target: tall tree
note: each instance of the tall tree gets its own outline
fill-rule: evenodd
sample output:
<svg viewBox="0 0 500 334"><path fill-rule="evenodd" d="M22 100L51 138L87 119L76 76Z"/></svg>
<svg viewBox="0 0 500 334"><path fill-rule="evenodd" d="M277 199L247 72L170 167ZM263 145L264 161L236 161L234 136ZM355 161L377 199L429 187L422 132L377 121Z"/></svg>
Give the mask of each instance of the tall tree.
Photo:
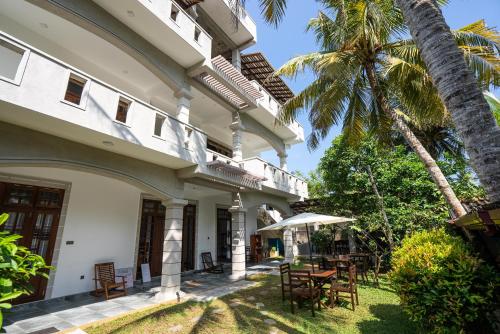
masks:
<svg viewBox="0 0 500 334"><path fill-rule="evenodd" d="M366 129L376 129L380 137L388 137L392 125L398 130L412 149L416 152L451 208L455 216L462 216L465 211L436 162L419 140L404 120L405 112L421 118L443 120L446 116L446 111L439 98L421 63L418 50L412 41L400 40L405 28L402 16L391 0L362 0L358 1L324 0L325 7L332 13L332 17L320 11L318 17L310 21L309 28L314 30L321 51L294 58L277 71L276 75L295 76L306 68L311 69L316 75L317 79L294 98L287 102L282 111L282 121L289 121L295 118L297 113L304 108L309 110L309 118L313 129L308 145L314 149L333 125L343 122L343 131L347 141L352 142L359 141ZM468 47L475 56L471 61L475 64L480 61L488 63L489 45L483 46L483 42L493 43L483 31L470 28L467 32L478 39L462 39L461 43ZM482 77L491 78L496 69L489 67L483 67L481 72L487 73Z"/></svg>
<svg viewBox="0 0 500 334"><path fill-rule="evenodd" d="M491 201L500 203L500 128L497 124L471 70L468 67L464 58L464 54L459 48L448 25L445 21L440 8L436 0L395 0L403 12L411 33L420 50L422 58L445 106L450 113L458 132L471 159L471 163L485 188ZM499 49L500 41L497 39L497 53Z"/></svg>

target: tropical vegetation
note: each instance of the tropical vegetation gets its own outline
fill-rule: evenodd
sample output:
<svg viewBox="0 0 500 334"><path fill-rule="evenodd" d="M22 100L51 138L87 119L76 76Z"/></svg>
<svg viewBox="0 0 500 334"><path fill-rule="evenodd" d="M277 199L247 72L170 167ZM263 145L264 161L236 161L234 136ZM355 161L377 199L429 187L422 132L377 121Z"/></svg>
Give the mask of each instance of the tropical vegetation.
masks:
<svg viewBox="0 0 500 334"><path fill-rule="evenodd" d="M40 276L48 278L47 271L53 268L46 265L44 259L40 256L31 252L25 247L19 246L17 242L22 236L5 231L0 231L0 328L2 328L3 319L2 310L10 309L12 300L21 296L31 294L33 290L29 282L34 276ZM0 226L4 224L8 221L9 215L4 213L0 215Z"/></svg>

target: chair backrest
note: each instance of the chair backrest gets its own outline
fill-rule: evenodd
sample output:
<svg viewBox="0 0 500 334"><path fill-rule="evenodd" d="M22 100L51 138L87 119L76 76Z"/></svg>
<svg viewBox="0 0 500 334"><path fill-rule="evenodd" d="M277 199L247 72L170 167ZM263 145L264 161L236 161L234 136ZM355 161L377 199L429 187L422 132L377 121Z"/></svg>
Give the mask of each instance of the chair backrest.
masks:
<svg viewBox="0 0 500 334"><path fill-rule="evenodd" d="M342 255L343 254L339 255L339 259L342 260L349 260L349 255L344 255L346 254Z"/></svg>
<svg viewBox="0 0 500 334"><path fill-rule="evenodd" d="M356 266L354 265L350 265L349 268L348 272L349 274L349 286L352 287L352 286L356 285L357 281L356 272Z"/></svg>
<svg viewBox="0 0 500 334"><path fill-rule="evenodd" d="M311 272L308 270L290 270L289 273L289 284L292 286L307 286L311 291L313 286L313 282L311 276Z"/></svg>
<svg viewBox="0 0 500 334"><path fill-rule="evenodd" d="M95 275L96 280L98 280L101 286L104 287L105 283L115 283L115 273L114 264L113 262L109 262L107 263L103 263L95 264Z"/></svg>
<svg viewBox="0 0 500 334"><path fill-rule="evenodd" d="M279 266L281 283L282 285L284 284L288 284L289 282L289 276L285 281L285 275L288 275L290 271L290 264L288 263L284 263Z"/></svg>
<svg viewBox="0 0 500 334"><path fill-rule="evenodd" d="M351 255L350 258L352 264L356 265L357 269L361 271L367 271L368 269L368 258L367 256L357 255Z"/></svg>
<svg viewBox="0 0 500 334"><path fill-rule="evenodd" d="M214 267L214 263L210 252L203 252L201 255L204 268L205 269L209 269Z"/></svg>

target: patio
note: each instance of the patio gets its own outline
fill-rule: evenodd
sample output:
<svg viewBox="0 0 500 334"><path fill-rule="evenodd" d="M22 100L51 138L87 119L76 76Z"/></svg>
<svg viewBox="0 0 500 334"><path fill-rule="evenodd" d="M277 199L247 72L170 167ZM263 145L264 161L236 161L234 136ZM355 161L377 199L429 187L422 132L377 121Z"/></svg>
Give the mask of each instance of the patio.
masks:
<svg viewBox="0 0 500 334"><path fill-rule="evenodd" d="M100 320L125 314L132 311L144 309L160 305L154 298L160 284L159 278L147 284L138 284L127 290L127 296L106 300L102 297L96 297L87 293L20 305L13 307L10 313L5 313L4 322L6 333L18 334L45 334L52 333ZM193 300L199 302L204 302L250 287L256 283L245 280L233 281L229 279L230 273L218 274L196 273L182 276L182 300ZM256 266L247 268L247 275L272 272L280 262L276 262L265 265Z"/></svg>

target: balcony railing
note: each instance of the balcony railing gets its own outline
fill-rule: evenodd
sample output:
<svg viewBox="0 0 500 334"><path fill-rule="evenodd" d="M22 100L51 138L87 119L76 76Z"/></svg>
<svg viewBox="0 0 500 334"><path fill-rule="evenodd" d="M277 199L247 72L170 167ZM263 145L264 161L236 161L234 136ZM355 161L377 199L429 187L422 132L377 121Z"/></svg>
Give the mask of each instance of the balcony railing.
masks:
<svg viewBox="0 0 500 334"><path fill-rule="evenodd" d="M257 157L243 160L243 165L245 169L263 177L262 186L288 193L291 193L304 198L308 197L308 193L307 182L300 178L269 163L260 158Z"/></svg>

